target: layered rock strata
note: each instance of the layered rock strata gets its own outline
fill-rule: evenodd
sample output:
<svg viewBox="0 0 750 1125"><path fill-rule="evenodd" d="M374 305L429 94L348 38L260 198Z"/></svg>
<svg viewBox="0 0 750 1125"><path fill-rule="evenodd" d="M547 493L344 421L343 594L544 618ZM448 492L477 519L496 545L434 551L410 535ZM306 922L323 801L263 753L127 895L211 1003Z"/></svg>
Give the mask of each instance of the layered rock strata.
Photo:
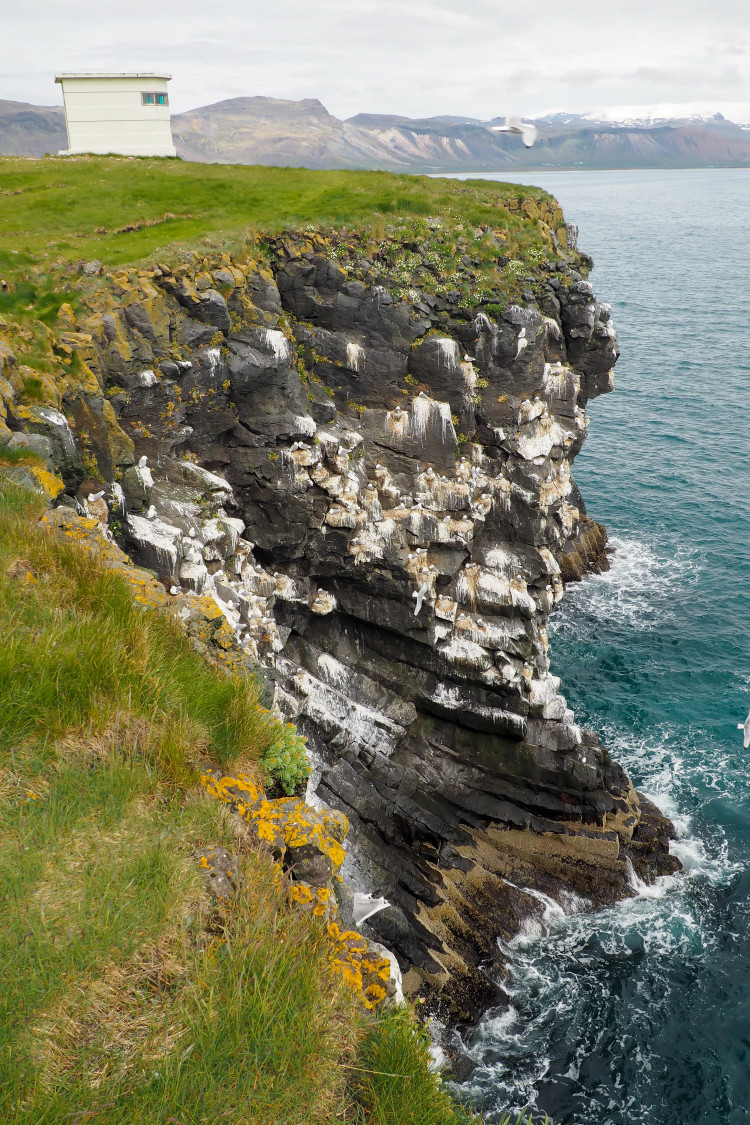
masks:
<svg viewBox="0 0 750 1125"><path fill-rule="evenodd" d="M481 311L462 309L450 294L395 297L367 262L318 235L278 238L269 265L253 261L113 276L110 298L65 336L110 394L122 440L111 441L112 422L82 399L77 408L101 419L102 462L122 467L106 498L130 551L172 588L211 597L249 656L269 667L281 711L307 736L315 764L314 797L346 813L352 826L344 874L351 887L386 895L392 906L371 918L368 932L397 953L408 990L428 996L434 1009L454 1020L468 1020L496 1000L497 935L508 937L551 896L562 902L610 903L627 894L630 869L647 879L680 866L668 853L671 825L633 786L593 733L578 728L548 660L546 621L569 579L606 565L604 530L588 518L570 470L588 429L587 400L612 389L617 343L608 308L594 298L583 257L560 255L518 299ZM145 453L157 471L129 462Z"/></svg>

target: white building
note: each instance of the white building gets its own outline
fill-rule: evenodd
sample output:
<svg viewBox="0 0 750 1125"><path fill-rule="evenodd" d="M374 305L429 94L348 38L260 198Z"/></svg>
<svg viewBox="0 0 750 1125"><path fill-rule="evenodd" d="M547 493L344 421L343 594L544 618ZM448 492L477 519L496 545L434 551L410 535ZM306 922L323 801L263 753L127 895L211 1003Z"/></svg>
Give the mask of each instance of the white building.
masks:
<svg viewBox="0 0 750 1125"><path fill-rule="evenodd" d="M62 84L69 149L60 151L60 156L87 153L144 156L176 156L172 139L167 84L172 75L139 73L128 74L90 73L56 74L55 82Z"/></svg>

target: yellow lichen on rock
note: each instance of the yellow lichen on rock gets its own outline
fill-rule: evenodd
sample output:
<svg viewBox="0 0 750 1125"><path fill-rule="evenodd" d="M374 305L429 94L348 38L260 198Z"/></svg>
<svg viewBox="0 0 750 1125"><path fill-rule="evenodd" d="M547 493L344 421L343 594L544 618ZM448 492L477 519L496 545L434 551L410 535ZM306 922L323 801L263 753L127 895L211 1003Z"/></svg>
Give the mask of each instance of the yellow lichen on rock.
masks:
<svg viewBox="0 0 750 1125"><path fill-rule="evenodd" d="M201 777L201 782L209 793L231 806L253 827L258 838L280 852L311 846L330 860L332 875L337 874L345 858L345 850L342 843L348 831L348 820L344 814L335 810L327 812L316 810L297 797L268 799L255 783L244 775L222 777L217 771L208 769Z"/></svg>
<svg viewBox="0 0 750 1125"><path fill-rule="evenodd" d="M296 856L303 854L309 867L309 852L317 853L329 861L325 871L327 879L337 873L346 855L342 843L348 831L348 821L344 814L335 810L325 812L312 808L299 798L268 799L253 779L244 774L224 775L210 767L201 775L201 782L207 793L228 805L253 827L258 841L269 846L277 859L289 864L292 872L288 895L289 903L320 918L335 916L336 908L330 887L294 877ZM355 931L341 930L336 920L330 920L326 932L331 945L329 956L331 967L359 997L367 1009L373 1009L387 997L391 971L389 959L372 950L367 939Z"/></svg>
<svg viewBox="0 0 750 1125"><path fill-rule="evenodd" d="M42 494L51 502L55 500L64 492L65 484L61 479L38 465L28 464L23 464L12 466L3 466L1 471L3 478Z"/></svg>
<svg viewBox="0 0 750 1125"><path fill-rule="evenodd" d="M60 478L44 469L36 466L30 466L28 470L38 484L39 489L52 500L56 500L65 490L65 484Z"/></svg>
<svg viewBox="0 0 750 1125"><path fill-rule="evenodd" d="M237 811L256 803L262 796L262 791L253 779L245 774L239 773L235 776L220 776L218 772L208 769L201 777L201 783L208 794L216 797L226 804L237 804Z"/></svg>
<svg viewBox="0 0 750 1125"><path fill-rule="evenodd" d="M290 903L301 908L309 908L313 916L322 917L329 913L333 905L331 899L331 890L326 887L313 887L304 882L295 882L290 885L288 898Z"/></svg>
<svg viewBox="0 0 750 1125"><path fill-rule="evenodd" d="M113 358L117 358L121 364L129 363L132 358L132 348L122 325L122 314L117 307L113 305L111 310L87 317L86 327L98 344L100 348Z"/></svg>
<svg viewBox="0 0 750 1125"><path fill-rule="evenodd" d="M388 996L387 984L391 975L391 964L389 958L370 953L368 940L355 931L342 931L334 920L326 928L331 947L329 957L332 970L341 976L345 983L357 993L366 1008L373 1009Z"/></svg>

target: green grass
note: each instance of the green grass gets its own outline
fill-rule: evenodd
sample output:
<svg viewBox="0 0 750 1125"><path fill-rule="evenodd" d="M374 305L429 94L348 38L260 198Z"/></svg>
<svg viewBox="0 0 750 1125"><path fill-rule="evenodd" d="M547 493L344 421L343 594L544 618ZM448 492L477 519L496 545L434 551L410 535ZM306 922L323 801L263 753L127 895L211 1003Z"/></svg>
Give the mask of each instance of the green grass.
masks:
<svg viewBox="0 0 750 1125"><path fill-rule="evenodd" d="M23 159L0 158L0 270L12 277L27 276L33 267L49 268L54 262L101 258L108 266L139 261L175 245L200 244L201 240L232 243L250 230L272 234L291 227L351 225L363 229L383 219L436 216L472 224L523 226L519 219L509 216L503 205L506 199L547 197L541 189L483 181L463 182L382 172L320 171L253 166L207 165L168 160L107 157ZM140 230L113 233L124 227L142 225ZM57 292L48 306L56 311Z"/></svg>
<svg viewBox="0 0 750 1125"><path fill-rule="evenodd" d="M73 730L85 728L101 736L124 714L157 730L163 721L188 732L194 762L199 753L223 763L239 756L259 757L272 738L271 721L258 710L259 687L253 680L239 681L217 673L189 648L177 625L166 615L134 612L133 593L119 576L98 566L77 547L40 534L21 517L14 520L7 515L15 501L7 499L0 532L0 566L12 564L14 556L28 562L29 584L5 579L0 598L0 627L6 640L0 651L0 696L4 701L0 746L41 746Z"/></svg>
<svg viewBox="0 0 750 1125"><path fill-rule="evenodd" d="M429 1038L425 1030L418 1026L410 1011L405 1008L391 1010L383 1014L361 1043L356 1064L356 1093L364 1121L369 1125L466 1125L481 1125L481 1119L470 1110L451 1102L436 1075L430 1071ZM514 1118L507 1114L496 1125L549 1125L547 1117L534 1119L529 1111L524 1111Z"/></svg>
<svg viewBox="0 0 750 1125"><path fill-rule="evenodd" d="M357 1061L356 1088L365 1118L372 1125L389 1125L393 1121L403 1125L453 1125L478 1119L456 1107L450 1102L435 1075L430 1072L429 1040L425 1031L418 1027L407 1009L397 1009L383 1015L377 1025L363 1041Z"/></svg>
<svg viewBox="0 0 750 1125"><path fill-rule="evenodd" d="M0 446L0 469L4 466L31 465L43 467L45 462L42 456L31 450L23 448L10 448L7 446Z"/></svg>
<svg viewBox="0 0 750 1125"><path fill-rule="evenodd" d="M53 325L61 304L66 301L77 306L77 299L68 293L54 288L47 284L36 284L26 280L20 282L8 291L0 291L0 316L5 315L17 316L26 311L33 311L35 319L49 326ZM12 268L15 263L11 260L5 264L11 268L6 270L6 275L12 275ZM2 259L2 250L0 250L0 262ZM28 268L18 266L19 270Z"/></svg>
<svg viewBox="0 0 750 1125"><path fill-rule="evenodd" d="M165 615L137 606L131 589L77 545L43 532L36 524L42 501L26 491L0 481L0 833L0 894L6 905L0 930L0 1120L17 1125L96 1121L111 1125L146 1125L177 1120L182 1125L334 1125L458 1125L466 1119L429 1071L425 1040L408 1013L387 1013L373 1020L331 970L324 924L287 907L285 888L271 859L249 847L220 803L202 795L195 769L207 756L251 771L276 729L258 705L258 687L230 679L200 659ZM228 907L213 906L202 891L195 851L209 844L226 846L242 857L243 890Z"/></svg>

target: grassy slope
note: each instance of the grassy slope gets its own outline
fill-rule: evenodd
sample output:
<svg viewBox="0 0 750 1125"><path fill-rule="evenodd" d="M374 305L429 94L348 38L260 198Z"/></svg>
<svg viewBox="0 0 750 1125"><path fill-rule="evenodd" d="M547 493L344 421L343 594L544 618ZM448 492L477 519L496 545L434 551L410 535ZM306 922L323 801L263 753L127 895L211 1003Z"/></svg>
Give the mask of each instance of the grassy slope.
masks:
<svg viewBox="0 0 750 1125"><path fill-rule="evenodd" d="M200 165L171 160L111 158L49 158L39 160L0 157L0 268L16 278L33 266L48 267L65 260L101 258L109 266L145 259L173 243L199 243L201 239L233 241L250 229L270 233L311 224L368 226L384 217L442 215L477 224L497 224L499 207L507 196L536 198L545 195L541 190L481 181L462 182L377 172L319 171L252 166ZM154 222L140 230L112 233L126 226Z"/></svg>
<svg viewBox="0 0 750 1125"><path fill-rule="evenodd" d="M36 526L39 500L8 484L0 487L0 758L0 894L7 904L0 937L4 985L0 998L0 1120L38 1125L68 1120L151 1125L170 1119L183 1123L309 1123L339 1120L387 1125L451 1125L459 1117L427 1069L426 1048L407 1013L392 1013L372 1022L330 973L323 928L289 909L271 861L243 847L220 805L198 794L197 761L207 756L250 770L269 739L268 724L252 683L238 684L202 662L167 616L136 607L130 587L73 544L54 538ZM228 911L212 907L202 892L194 850L213 842L242 853L244 889Z"/></svg>

